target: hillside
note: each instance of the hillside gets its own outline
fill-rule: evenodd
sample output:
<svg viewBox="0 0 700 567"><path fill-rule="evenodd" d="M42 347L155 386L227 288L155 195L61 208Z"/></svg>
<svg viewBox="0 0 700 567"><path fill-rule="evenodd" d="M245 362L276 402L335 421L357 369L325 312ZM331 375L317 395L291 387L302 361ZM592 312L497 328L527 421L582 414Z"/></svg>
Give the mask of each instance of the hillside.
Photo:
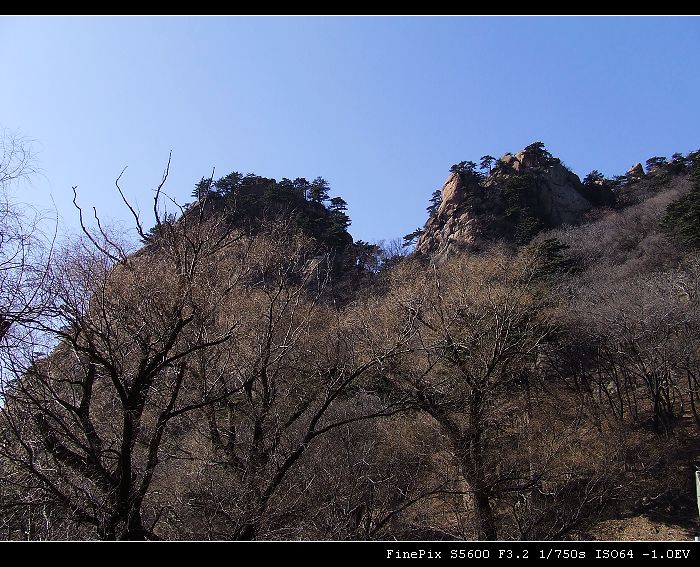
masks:
<svg viewBox="0 0 700 567"><path fill-rule="evenodd" d="M537 142L519 153L457 164L433 203L412 255L393 253L350 238L344 200L331 197L324 179L283 181L235 173L218 180L203 179L180 216L159 218L137 254L127 254L110 234L86 232L80 241L53 254L44 276L32 282L42 300L39 314L10 328L17 343L3 343L13 374L5 380L0 415L0 536L7 539L386 540L552 540L608 537L647 538L653 533L684 538L698 529L692 473L700 464L700 153L653 159L612 180L593 171L582 180Z"/></svg>

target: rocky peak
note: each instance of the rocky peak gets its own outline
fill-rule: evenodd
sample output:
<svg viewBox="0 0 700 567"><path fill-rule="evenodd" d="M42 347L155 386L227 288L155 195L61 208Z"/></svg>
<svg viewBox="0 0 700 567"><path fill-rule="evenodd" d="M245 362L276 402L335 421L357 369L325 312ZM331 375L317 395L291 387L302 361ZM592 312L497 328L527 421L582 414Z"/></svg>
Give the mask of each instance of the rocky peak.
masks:
<svg viewBox="0 0 700 567"><path fill-rule="evenodd" d="M444 184L441 192L442 198L440 206L438 207L437 214L440 215L455 208L460 204L464 197L464 184L462 183L460 174L456 172L452 172Z"/></svg>
<svg viewBox="0 0 700 567"><path fill-rule="evenodd" d="M504 241L519 244L525 243L541 230L567 224L576 224L593 205L585 196L586 191L579 178L546 151L542 144L534 144L515 154L507 153L498 160L488 176L484 177L471 170L451 173L441 190L442 200L434 215L428 219L416 247L417 253L441 259L458 250L476 249L495 241Z"/></svg>
<svg viewBox="0 0 700 567"><path fill-rule="evenodd" d="M637 178L637 179L645 177L644 169L641 163L637 163L628 170L627 176L631 178Z"/></svg>
<svg viewBox="0 0 700 567"><path fill-rule="evenodd" d="M514 155L510 153L505 154L497 161L510 167L514 171L519 172L525 169L546 166L538 156L532 152L528 152L527 150L522 150Z"/></svg>

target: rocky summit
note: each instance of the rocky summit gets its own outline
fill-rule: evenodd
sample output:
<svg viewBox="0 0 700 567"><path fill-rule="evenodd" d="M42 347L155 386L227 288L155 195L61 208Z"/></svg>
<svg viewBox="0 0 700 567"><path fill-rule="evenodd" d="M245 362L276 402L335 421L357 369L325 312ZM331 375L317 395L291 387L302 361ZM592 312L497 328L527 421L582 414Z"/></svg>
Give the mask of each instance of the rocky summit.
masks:
<svg viewBox="0 0 700 567"><path fill-rule="evenodd" d="M541 230L560 226L577 224L596 201L589 188L583 185L580 179L547 151L541 143L536 143L515 154L506 153L491 166L487 174L477 173L474 162L467 162L454 166L442 189L440 203L426 223L416 246L417 253L427 255L437 260L442 259L458 250L480 249L496 240L520 244L528 241Z"/></svg>

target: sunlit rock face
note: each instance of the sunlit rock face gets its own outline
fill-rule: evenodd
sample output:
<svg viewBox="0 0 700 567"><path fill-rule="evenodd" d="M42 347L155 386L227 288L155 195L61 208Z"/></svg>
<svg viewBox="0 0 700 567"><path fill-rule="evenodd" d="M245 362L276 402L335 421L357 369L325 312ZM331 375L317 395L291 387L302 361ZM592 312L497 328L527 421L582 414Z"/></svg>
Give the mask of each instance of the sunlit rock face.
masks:
<svg viewBox="0 0 700 567"><path fill-rule="evenodd" d="M459 250L473 250L494 241L521 243L540 230L568 224L576 224L593 205L585 196L585 190L579 177L563 166L558 159L522 151L515 154L507 153L499 159L487 177L480 179L454 172L449 175L442 189L442 200L435 214L427 221L416 247L416 252L440 260Z"/></svg>

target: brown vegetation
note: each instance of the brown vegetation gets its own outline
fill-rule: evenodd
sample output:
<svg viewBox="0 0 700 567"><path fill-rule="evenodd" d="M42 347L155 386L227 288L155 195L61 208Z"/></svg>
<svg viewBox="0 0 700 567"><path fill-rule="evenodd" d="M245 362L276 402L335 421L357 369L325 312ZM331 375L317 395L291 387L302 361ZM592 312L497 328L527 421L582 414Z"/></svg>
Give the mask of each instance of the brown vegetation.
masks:
<svg viewBox="0 0 700 567"><path fill-rule="evenodd" d="M688 190L687 177L678 174L658 191L625 209L604 211L581 227L556 229L519 248L494 246L478 254L454 256L439 264L397 254L368 270L354 265L352 275L365 289L348 299L349 285L312 238L284 220L263 220L253 233L200 206L177 223L159 219L147 246L134 253L99 227L56 252L32 281L41 300L32 316L14 321L25 338L3 348L3 397L0 412L0 538L21 539L566 539L588 535L599 520L640 513L685 516L692 506L691 472L700 425L700 260L656 230L665 206Z"/></svg>

